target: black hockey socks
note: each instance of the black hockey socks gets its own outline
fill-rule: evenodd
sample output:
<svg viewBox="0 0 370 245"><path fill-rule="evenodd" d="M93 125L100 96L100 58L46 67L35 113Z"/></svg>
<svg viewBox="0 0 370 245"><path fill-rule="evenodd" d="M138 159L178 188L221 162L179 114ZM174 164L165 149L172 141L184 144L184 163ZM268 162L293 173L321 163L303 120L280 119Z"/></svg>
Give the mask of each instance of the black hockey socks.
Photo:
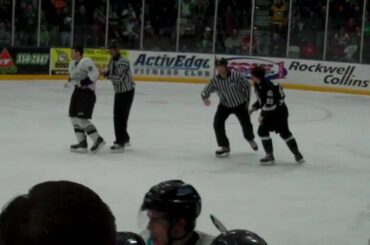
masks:
<svg viewBox="0 0 370 245"><path fill-rule="evenodd" d="M285 140L288 147L294 155L299 155L300 153L298 149L298 146L296 141L294 137L290 137L286 139Z"/></svg>
<svg viewBox="0 0 370 245"><path fill-rule="evenodd" d="M272 139L269 137L261 137L263 147L267 155L271 155L272 157L273 153L273 148Z"/></svg>

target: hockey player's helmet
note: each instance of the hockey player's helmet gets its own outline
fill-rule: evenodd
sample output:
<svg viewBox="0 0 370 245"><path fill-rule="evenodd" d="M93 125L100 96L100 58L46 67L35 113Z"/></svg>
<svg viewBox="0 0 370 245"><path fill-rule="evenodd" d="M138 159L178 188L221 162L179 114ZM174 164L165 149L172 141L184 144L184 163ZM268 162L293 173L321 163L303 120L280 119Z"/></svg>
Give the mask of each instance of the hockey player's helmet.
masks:
<svg viewBox="0 0 370 245"><path fill-rule="evenodd" d="M117 245L145 245L145 243L142 237L135 233L129 232L118 232L117 235Z"/></svg>
<svg viewBox="0 0 370 245"><path fill-rule="evenodd" d="M73 45L73 49L75 52L79 52L82 57L84 53L84 49L82 45L75 45L74 47Z"/></svg>
<svg viewBox="0 0 370 245"><path fill-rule="evenodd" d="M193 186L189 184L187 184L180 180L171 180L162 182L152 187L146 194L143 201L141 208L142 211L149 210L153 210L164 213L169 217L175 218L186 218L190 220L194 220L200 215L201 209L201 197Z"/></svg>
<svg viewBox="0 0 370 245"><path fill-rule="evenodd" d="M216 59L215 64L217 66L222 66L220 65L227 66L228 65L228 61L224 58L218 58L220 59Z"/></svg>
<svg viewBox="0 0 370 245"><path fill-rule="evenodd" d="M230 231L224 232L214 239L211 245L267 245L267 242L262 238L256 234L252 232L245 230L234 230Z"/></svg>
<svg viewBox="0 0 370 245"><path fill-rule="evenodd" d="M260 79L266 78L265 77L265 73L266 75L265 69L261 66L256 66L252 69L251 74L252 75Z"/></svg>

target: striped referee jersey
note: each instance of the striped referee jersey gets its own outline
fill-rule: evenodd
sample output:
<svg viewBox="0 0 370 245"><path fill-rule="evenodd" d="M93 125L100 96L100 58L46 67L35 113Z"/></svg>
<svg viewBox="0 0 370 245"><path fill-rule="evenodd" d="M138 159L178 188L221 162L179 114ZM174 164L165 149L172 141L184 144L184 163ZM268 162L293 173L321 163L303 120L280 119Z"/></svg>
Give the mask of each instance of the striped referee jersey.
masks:
<svg viewBox="0 0 370 245"><path fill-rule="evenodd" d="M130 91L135 88L135 84L133 80L130 68L129 60L124 57L121 55L117 56L119 57L112 57L109 63L108 68L107 78L112 81L113 86L115 91L115 93L124 93Z"/></svg>
<svg viewBox="0 0 370 245"><path fill-rule="evenodd" d="M236 71L231 71L233 72L229 72L226 78L221 77L220 75L216 75L211 78L209 83L204 89L201 95L203 99L209 98L212 93L216 92L220 99L220 104L228 108L234 108L239 106L246 102L249 104L250 100L251 90L251 86L247 79L241 73Z"/></svg>

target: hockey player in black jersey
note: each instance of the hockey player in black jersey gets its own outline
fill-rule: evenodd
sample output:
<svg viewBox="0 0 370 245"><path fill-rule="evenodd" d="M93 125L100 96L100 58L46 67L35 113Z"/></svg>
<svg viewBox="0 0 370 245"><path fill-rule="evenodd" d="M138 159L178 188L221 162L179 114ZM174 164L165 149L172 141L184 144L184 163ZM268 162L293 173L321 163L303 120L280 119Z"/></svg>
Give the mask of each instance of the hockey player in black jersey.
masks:
<svg viewBox="0 0 370 245"><path fill-rule="evenodd" d="M278 84L273 83L265 77L265 70L261 67L255 67L251 73L257 98L257 102L253 104L253 105L249 112L250 116L255 111L261 109L261 113L259 119L260 125L258 130L258 134L261 138L264 149L266 153L265 158L261 159L261 165L269 165L274 163L273 147L272 140L269 133L274 131L280 134L281 138L285 140L289 148L294 155L297 162L302 163L304 162L303 157L298 148L298 145L289 128L288 121L288 115L289 117L288 109L284 101L285 97L282 86Z"/></svg>

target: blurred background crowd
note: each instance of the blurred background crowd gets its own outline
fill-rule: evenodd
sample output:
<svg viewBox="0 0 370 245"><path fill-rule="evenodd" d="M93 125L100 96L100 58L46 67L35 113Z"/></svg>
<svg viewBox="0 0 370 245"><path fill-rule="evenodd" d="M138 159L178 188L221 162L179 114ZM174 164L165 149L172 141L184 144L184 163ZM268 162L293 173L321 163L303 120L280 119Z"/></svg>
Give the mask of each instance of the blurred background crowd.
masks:
<svg viewBox="0 0 370 245"><path fill-rule="evenodd" d="M94 1L82 0L18 0L14 5L12 0L0 0L0 46L71 47L75 42L88 47L105 47L110 39L118 39L125 49L140 49L145 50L232 54L275 57L306 58L310 59L370 63L370 27L369 4L364 0L266 0L262 1L248 0L161 0L160 4L154 0L98 0Z"/></svg>

